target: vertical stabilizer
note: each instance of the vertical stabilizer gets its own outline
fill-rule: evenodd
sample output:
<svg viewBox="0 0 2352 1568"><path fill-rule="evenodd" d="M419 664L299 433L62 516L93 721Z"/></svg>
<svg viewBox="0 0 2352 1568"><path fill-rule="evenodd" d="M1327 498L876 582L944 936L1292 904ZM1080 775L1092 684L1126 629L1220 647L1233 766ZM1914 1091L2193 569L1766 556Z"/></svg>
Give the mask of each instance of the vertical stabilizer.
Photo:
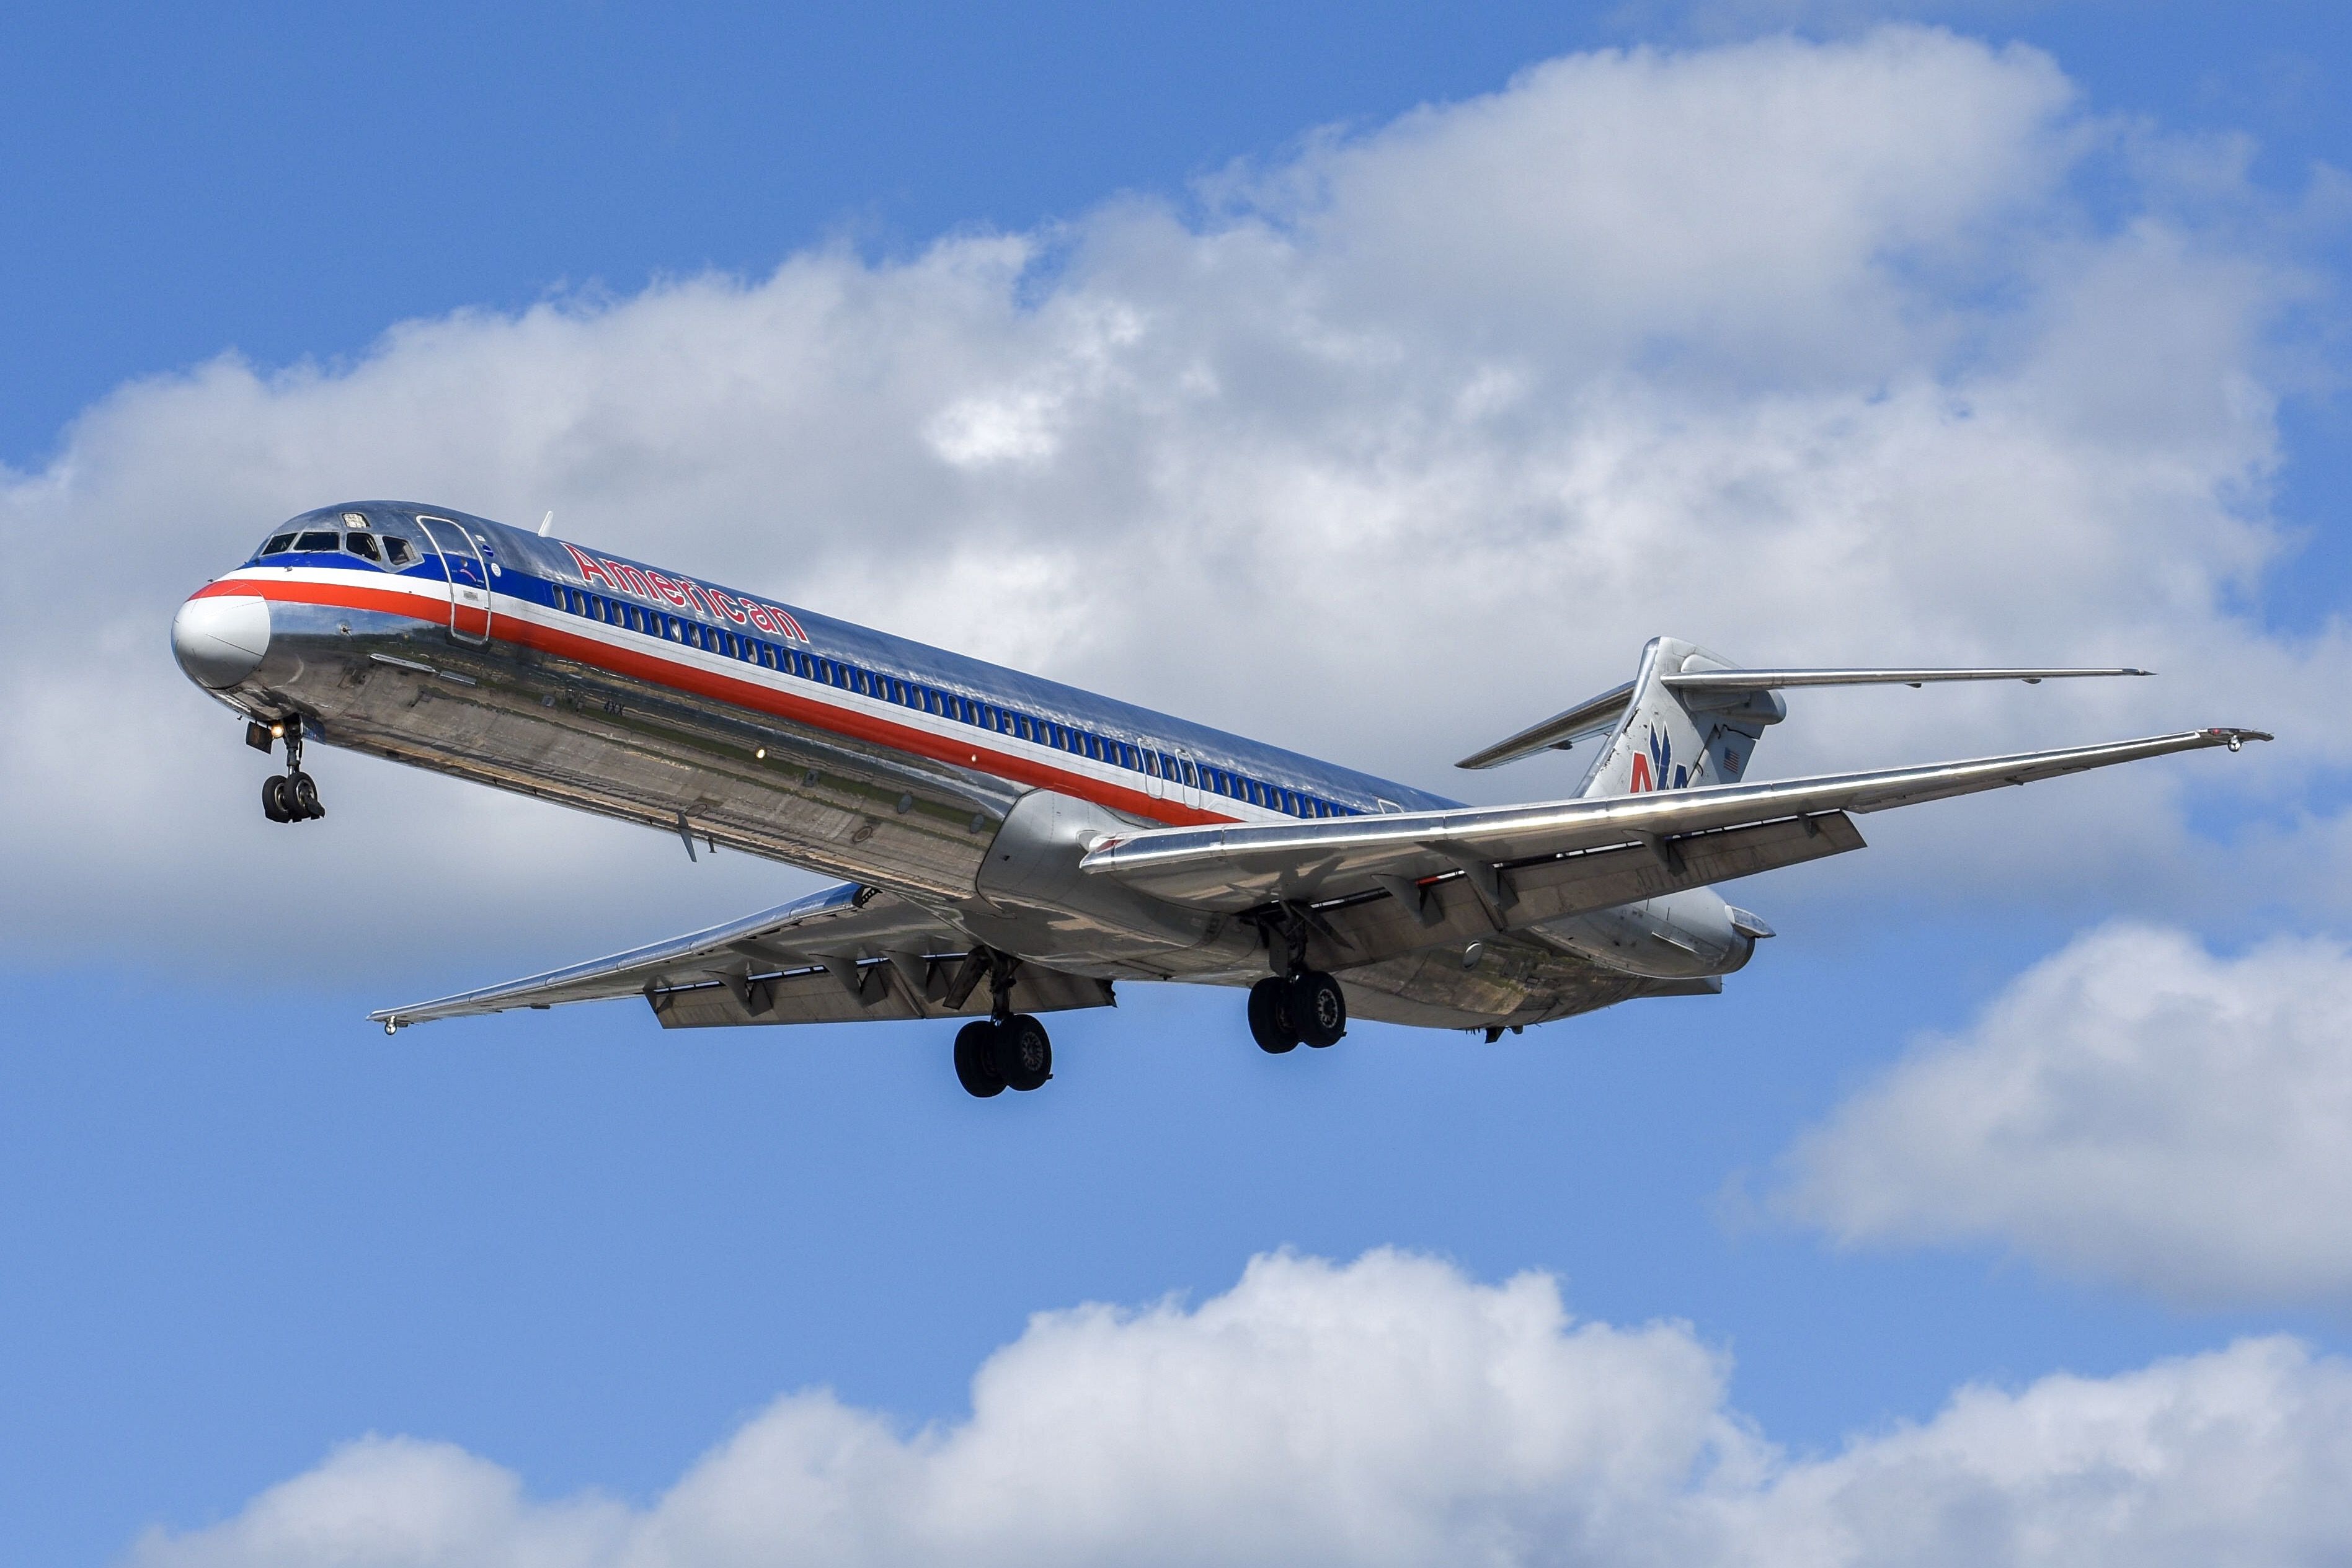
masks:
<svg viewBox="0 0 2352 1568"><path fill-rule="evenodd" d="M1680 639L1660 636L1646 643L1624 716L1608 739L1580 793L1588 798L1738 782L1747 770L1764 727L1786 717L1786 706L1773 690L1676 692L1666 684L1666 676L1738 668L1730 663Z"/></svg>

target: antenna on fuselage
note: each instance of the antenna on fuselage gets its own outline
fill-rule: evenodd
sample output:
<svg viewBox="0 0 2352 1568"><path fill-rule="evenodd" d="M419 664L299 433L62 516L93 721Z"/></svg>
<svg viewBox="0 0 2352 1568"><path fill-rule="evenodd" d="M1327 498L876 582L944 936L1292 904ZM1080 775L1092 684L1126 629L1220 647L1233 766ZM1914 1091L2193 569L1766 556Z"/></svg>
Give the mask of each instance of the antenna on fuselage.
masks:
<svg viewBox="0 0 2352 1568"><path fill-rule="evenodd" d="M545 515L537 531L540 537L549 537L551 532L551 528L554 514L551 508Z"/></svg>

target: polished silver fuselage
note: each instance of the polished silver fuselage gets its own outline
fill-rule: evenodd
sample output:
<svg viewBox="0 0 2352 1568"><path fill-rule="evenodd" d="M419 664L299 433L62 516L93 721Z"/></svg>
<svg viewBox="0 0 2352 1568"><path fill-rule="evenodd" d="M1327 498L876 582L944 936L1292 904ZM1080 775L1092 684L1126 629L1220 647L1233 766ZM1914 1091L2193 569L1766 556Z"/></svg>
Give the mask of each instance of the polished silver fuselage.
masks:
<svg viewBox="0 0 2352 1568"><path fill-rule="evenodd" d="M1268 972L1266 939L1255 923L1145 896L1076 869L1087 843L1143 827L1423 808L1439 798L802 612L776 613L800 638L739 636L727 617L753 600L653 573L688 591L629 643L628 627L581 617L604 559L465 515L365 503L376 531L415 538L422 569L400 575L363 562L273 565L266 555L208 587L202 597L266 604L266 650L234 680L197 677L238 712L269 720L299 715L311 738L888 890L934 909L978 943L1055 968L1096 977L1247 983ZM1748 956L1746 939L1707 952L1656 920L1601 915L1393 956L1338 971L1360 1016L1453 1028L1538 1022L1642 996L1711 990ZM1153 759L1147 772L1022 741L1010 715L1100 736L1107 753ZM759 663L777 651L823 650L877 695ZM946 723L908 702L917 690L950 710ZM1230 797L1205 788L1212 775L1252 785Z"/></svg>

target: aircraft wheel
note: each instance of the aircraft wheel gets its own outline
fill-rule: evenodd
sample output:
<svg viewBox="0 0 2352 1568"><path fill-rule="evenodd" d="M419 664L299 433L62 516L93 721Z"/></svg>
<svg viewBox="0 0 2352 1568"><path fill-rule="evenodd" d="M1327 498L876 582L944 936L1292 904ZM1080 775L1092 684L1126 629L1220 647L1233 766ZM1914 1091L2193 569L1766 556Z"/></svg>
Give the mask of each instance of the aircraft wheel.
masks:
<svg viewBox="0 0 2352 1568"><path fill-rule="evenodd" d="M262 808L265 815L270 821L286 822L295 821L287 788L287 779L282 776L270 776L262 785Z"/></svg>
<svg viewBox="0 0 2352 1568"><path fill-rule="evenodd" d="M1049 1036L1042 1024L1030 1015L1016 1015L995 1027L993 1066L1004 1082L1018 1092L1036 1090L1052 1077L1052 1054Z"/></svg>
<svg viewBox="0 0 2352 1568"><path fill-rule="evenodd" d="M1269 977L1254 984L1248 996L1247 1015L1252 1036L1262 1050L1272 1055L1292 1051L1301 1040L1299 1035L1291 1026L1285 996L1286 983L1278 977Z"/></svg>
<svg viewBox="0 0 2352 1568"><path fill-rule="evenodd" d="M997 1072L992 1061L992 1049L996 1026L985 1019L967 1023L956 1036L953 1057L956 1072L962 1088L973 1097L987 1098L1002 1093L1008 1085Z"/></svg>
<svg viewBox="0 0 2352 1568"><path fill-rule="evenodd" d="M1323 972L1307 971L1290 978L1285 983L1284 1009L1302 1041L1312 1048L1326 1048L1337 1042L1347 1031L1347 1008L1343 992L1335 978Z"/></svg>
<svg viewBox="0 0 2352 1568"><path fill-rule="evenodd" d="M298 771L287 776L286 784L288 801L295 820L321 820L326 814L320 800L314 780L306 773Z"/></svg>

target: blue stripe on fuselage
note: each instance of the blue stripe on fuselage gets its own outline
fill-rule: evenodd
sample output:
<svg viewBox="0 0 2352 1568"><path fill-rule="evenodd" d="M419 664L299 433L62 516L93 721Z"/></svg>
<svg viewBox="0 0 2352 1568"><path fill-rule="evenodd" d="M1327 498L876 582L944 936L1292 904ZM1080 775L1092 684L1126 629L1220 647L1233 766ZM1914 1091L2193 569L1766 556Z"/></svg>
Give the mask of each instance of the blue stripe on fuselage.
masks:
<svg viewBox="0 0 2352 1568"><path fill-rule="evenodd" d="M782 605L809 639L802 643L707 614L699 604L651 601L584 579L562 542L458 511L373 501L341 508L452 519L488 540L485 556L497 568L489 584L495 593L534 604L560 617L589 621L566 604L558 588L650 612L671 622L719 632L840 664L1137 748L1149 741L1159 753L1185 752L1195 763L1307 798L1305 816L1316 816L1313 801L1347 813L1446 809L1458 801L1179 718L730 588L583 547L583 553L743 600ZM599 619L592 622L609 633L670 643L667 636L610 625ZM395 575L358 559L338 558L332 562L368 574ZM1223 796L1204 788L1200 798L1213 807ZM979 733L1013 740L996 729L974 727ZM328 565L322 555L302 564Z"/></svg>

